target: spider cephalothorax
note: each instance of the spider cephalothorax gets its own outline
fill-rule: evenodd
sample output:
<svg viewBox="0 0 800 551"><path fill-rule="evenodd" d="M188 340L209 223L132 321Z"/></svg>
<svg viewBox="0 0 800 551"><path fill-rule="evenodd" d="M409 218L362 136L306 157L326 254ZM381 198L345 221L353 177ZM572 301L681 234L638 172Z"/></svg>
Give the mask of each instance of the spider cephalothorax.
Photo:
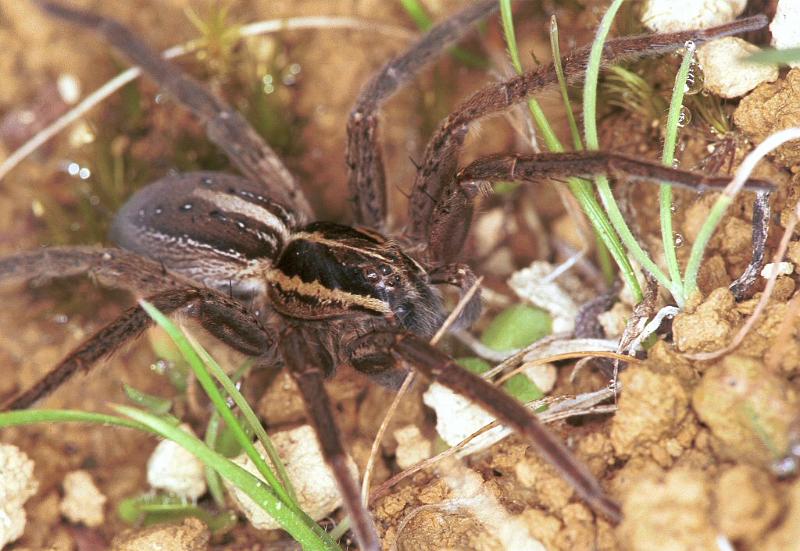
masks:
<svg viewBox="0 0 800 551"><path fill-rule="evenodd" d="M594 510L616 523L621 510L560 439L548 432L526 408L427 343L446 317L437 285L453 286L464 295L477 279L467 266L456 263L470 226L474 191L498 179L532 182L555 176L609 172L697 187L720 187L727 179L669 169L647 161L604 152L496 156L480 159L459 171L458 154L471 122L504 110L557 79L553 65L544 65L521 76L480 89L440 125L426 148L411 194L407 228L394 238L386 221L385 175L381 158L377 111L388 98L476 22L497 8L497 0L479 0L436 26L400 56L386 64L364 87L349 118L346 161L350 172L350 192L355 208L356 227L316 221L302 190L274 152L235 110L173 65L156 56L126 28L112 20L43 0L39 2L49 14L98 31L204 122L209 139L223 149L242 176L203 172L168 176L136 193L117 215L110 236L121 248L66 247L41 249L0 259L0 279L33 279L88 274L102 284L127 289L146 298L164 313L185 312L228 346L259 359L260 367L286 367L298 384L325 457L334 472L361 549L380 549L377 534L346 466L345 452L322 381L344 363L387 386L395 386L410 367L480 404L528 440ZM77 348L33 387L6 402L5 408L28 408L77 372L90 367L153 324L142 308L136 305ZM764 27L766 18L755 17L704 30L610 40L603 53L608 62L677 50L688 40L697 42ZM562 60L568 77L577 80L588 55L582 48ZM478 315L479 300L471 299L460 319L467 325ZM770 185L752 180L749 187L768 189Z"/></svg>
<svg viewBox="0 0 800 551"><path fill-rule="evenodd" d="M340 316L355 312L364 312L385 317L390 323L429 338L441 325L445 318L442 302L437 292L432 288L430 278L421 265L408 256L394 243L371 231L325 222L316 222L291 235L288 244L277 260L273 269L267 271L272 303L277 310L288 316L304 319L320 319Z"/></svg>

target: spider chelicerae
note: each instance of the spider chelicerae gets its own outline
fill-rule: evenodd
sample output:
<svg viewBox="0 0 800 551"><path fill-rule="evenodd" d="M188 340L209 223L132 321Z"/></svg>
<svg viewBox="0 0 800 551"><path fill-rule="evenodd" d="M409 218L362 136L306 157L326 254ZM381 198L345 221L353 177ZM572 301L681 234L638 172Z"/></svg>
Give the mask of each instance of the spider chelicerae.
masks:
<svg viewBox="0 0 800 551"><path fill-rule="evenodd" d="M336 478L360 548L380 549L380 541L346 466L346 456L323 382L345 363L389 388L396 388L411 368L478 403L532 443L595 511L617 523L621 509L563 443L544 428L529 410L427 343L446 317L438 286L452 286L464 296L477 279L468 266L457 262L470 227L473 200L481 188L494 181L538 182L556 177L610 173L640 180L654 179L698 189L720 188L728 179L666 168L657 164L603 151L482 157L465 167L459 167L459 152L472 121L505 110L557 80L553 66L548 64L507 81L490 84L471 96L439 125L426 147L410 194L407 226L397 231L387 225L386 185L379 138L379 109L388 99L449 46L497 8L497 0L478 0L434 27L405 52L387 63L363 88L348 119L346 160L356 227L315 220L305 194L279 158L242 117L224 101L170 63L157 56L125 27L108 18L45 1L38 2L50 15L98 32L204 123L209 139L223 150L241 175L199 172L166 176L137 192L116 215L110 237L120 248L54 247L0 258L0 280L49 278L88 274L104 285L130 290L166 313L185 312L226 345L255 358L262 369L286 368L297 382L325 457ZM31 388L5 402L5 409L27 408L51 392L77 372L86 370L152 325L150 317L137 305L85 341ZM607 62L660 54L682 47L689 40L700 42L765 26L765 18L755 17L709 29L611 40L603 51ZM589 52L585 47L566 56L562 62L569 79L579 80ZM457 325L468 326L480 312L480 299L474 296L460 314ZM765 190L769 184L751 180L750 187Z"/></svg>

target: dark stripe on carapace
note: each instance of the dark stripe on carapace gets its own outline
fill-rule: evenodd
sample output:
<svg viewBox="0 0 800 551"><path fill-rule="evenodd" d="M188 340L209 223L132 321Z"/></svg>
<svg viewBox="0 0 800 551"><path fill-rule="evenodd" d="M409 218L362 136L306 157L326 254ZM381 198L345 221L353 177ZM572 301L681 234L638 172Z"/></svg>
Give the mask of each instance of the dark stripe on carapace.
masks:
<svg viewBox="0 0 800 551"><path fill-rule="evenodd" d="M349 249L344 246L333 248L330 244L316 242L313 237L320 233L303 231L286 246L275 267L289 278L297 276L305 283L317 283L331 290L343 290L349 293L374 298L380 298L362 272L360 265L362 261L361 251L357 248ZM311 226L304 230L313 230Z"/></svg>

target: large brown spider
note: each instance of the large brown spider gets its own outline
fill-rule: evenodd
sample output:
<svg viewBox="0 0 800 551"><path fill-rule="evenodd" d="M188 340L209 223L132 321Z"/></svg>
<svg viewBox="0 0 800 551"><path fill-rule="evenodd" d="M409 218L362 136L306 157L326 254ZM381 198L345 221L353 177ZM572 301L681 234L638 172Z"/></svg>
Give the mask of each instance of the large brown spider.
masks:
<svg viewBox="0 0 800 551"><path fill-rule="evenodd" d="M175 66L161 59L119 22L43 0L38 3L51 15L99 32L205 124L209 139L223 149L242 176L205 172L167 176L136 193L118 213L110 235L120 248L59 247L28 252L0 259L0 279L30 279L88 274L106 286L126 289L146 298L164 313L185 312L226 345L256 358L261 367L285 366L297 382L326 459L335 474L360 548L374 550L381 547L368 511L362 505L357 484L347 473L344 450L322 382L345 363L386 386L396 387L410 367L475 401L530 441L594 510L617 523L621 510L563 443L544 428L530 411L487 382L465 370L427 342L446 317L436 285L451 285L465 293L476 279L468 266L456 263L469 230L473 200L480 183L501 180L536 182L552 177L613 172L635 179L653 178L695 188L719 188L728 179L681 171L612 153L596 152L485 157L459 170L459 152L471 122L506 109L557 80L552 64L479 90L440 124L427 146L411 193L407 227L398 232L387 226L385 178L378 135L378 111L385 101L476 22L496 10L497 0L479 0L436 26L403 54L387 63L364 87L349 118L346 161L357 227L316 221L301 188L273 151L235 110ZM146 329L153 322L137 305L84 342L30 389L6 402L5 409L27 408ZM682 47L687 40L702 41L761 27L766 20L756 17L705 30L617 39L608 43L604 55L608 62L658 54ZM579 49L562 60L571 79L579 79L589 50ZM472 299L460 318L462 326L471 323L480 311L479 299ZM764 190L769 184L752 180L751 187Z"/></svg>

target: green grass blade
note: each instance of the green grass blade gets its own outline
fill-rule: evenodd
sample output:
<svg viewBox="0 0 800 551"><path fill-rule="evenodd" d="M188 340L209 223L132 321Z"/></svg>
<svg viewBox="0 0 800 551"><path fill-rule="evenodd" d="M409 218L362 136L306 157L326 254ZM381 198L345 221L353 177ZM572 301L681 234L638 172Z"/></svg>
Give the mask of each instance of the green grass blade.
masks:
<svg viewBox="0 0 800 551"><path fill-rule="evenodd" d="M207 466L205 470L208 488L211 495L217 506L221 508L225 506L225 502L224 489L220 478L217 472ZM221 421L220 415L218 411L214 410L209 418L204 437L204 442L213 450L218 451L217 446L217 442ZM232 379L236 383L247 371L251 367L252 361L248 360L237 370Z"/></svg>
<svg viewBox="0 0 800 551"><path fill-rule="evenodd" d="M510 0L500 0L500 7L502 26L509 56L513 66L517 74L521 74L523 70L518 50L513 21L513 15L511 9L511 4Z"/></svg>
<svg viewBox="0 0 800 551"><path fill-rule="evenodd" d="M590 52L583 93L584 126L586 148L592 150L600 149L597 128L597 89L604 45L614 18L624 0L614 0L602 19ZM669 279L649 257L639 244L624 219L614 197L607 178L599 175L595 180L597 190L609 219L628 251L641 266L655 277L659 283L671 291L675 295L680 296L680 291L674 287ZM641 300L642 295L638 283L633 290L637 300Z"/></svg>
<svg viewBox="0 0 800 551"><path fill-rule="evenodd" d="M417 27L422 31L427 31L433 24L432 20L418 0L400 0L403 7L414 22Z"/></svg>
<svg viewBox="0 0 800 551"><path fill-rule="evenodd" d="M31 409L16 411L4 412L0 413L0 427L16 426L33 424L74 422L87 423L128 428L149 432L155 432L146 425L120 417L100 413L70 410Z"/></svg>
<svg viewBox="0 0 800 551"><path fill-rule="evenodd" d="M206 465L205 470L206 480L209 492L217 507L225 507L225 496L224 491L219 474L211 468ZM215 410L212 414L207 425L204 440L207 446L216 451L216 446L221 420L218 412Z"/></svg>
<svg viewBox="0 0 800 551"><path fill-rule="evenodd" d="M727 209L733 202L733 198L722 193L712 206L710 211L708 217L701 227L691 249L689 260L685 271L684 292L687 299L698 289L697 284L697 278L707 245Z"/></svg>
<svg viewBox="0 0 800 551"><path fill-rule="evenodd" d="M800 61L800 48L791 48L787 49L768 49L753 53L745 58L746 62L765 64L786 64L793 62Z"/></svg>
<svg viewBox="0 0 800 551"><path fill-rule="evenodd" d="M675 79L666 126L665 141L662 156L662 162L665 166L672 167L674 159L679 127L687 81L693 60L695 49L694 43L687 43L683 59ZM680 289L677 295L673 295L679 307L683 306L685 300L675 245L672 215L672 185L661 185L660 190L660 211L662 239L666 262L671 281L676 290Z"/></svg>
<svg viewBox="0 0 800 551"><path fill-rule="evenodd" d="M196 437L170 424L155 416L134 408L123 406L114 406L115 410L163 437L176 443L194 455L206 465L215 470L263 508L269 514L297 541L306 549L323 551L328 550L339 550L338 545L313 521L309 524L309 518L292 507L285 507L283 501L268 487L264 483L244 469L211 449Z"/></svg>
<svg viewBox="0 0 800 551"><path fill-rule="evenodd" d="M172 401L168 399L145 393L128 384L123 384L123 388L126 395L133 403L156 415L166 416L172 408Z"/></svg>
<svg viewBox="0 0 800 551"><path fill-rule="evenodd" d="M564 105L575 150L583 150L583 145L580 132L577 124L569 97L567 84L561 60L561 56L557 21L555 15L551 16L550 33L550 40L552 57L562 99Z"/></svg>
<svg viewBox="0 0 800 551"><path fill-rule="evenodd" d="M250 405L236 387L235 383L230 379L221 367L201 345L192 338L190 342L208 369L221 385L237 406L258 440L262 445L276 470L277 474L293 501L296 501L296 495L284 465L277 451L254 411Z"/></svg>
<svg viewBox="0 0 800 551"><path fill-rule="evenodd" d="M280 498L287 506L299 512L299 507L258 452L246 432L227 405L226 401L215 384L198 353L186 337L169 318L165 316L149 303L140 299L140 305L154 320L159 326L163 328L176 344L194 372L197 379L221 416L259 472Z"/></svg>

